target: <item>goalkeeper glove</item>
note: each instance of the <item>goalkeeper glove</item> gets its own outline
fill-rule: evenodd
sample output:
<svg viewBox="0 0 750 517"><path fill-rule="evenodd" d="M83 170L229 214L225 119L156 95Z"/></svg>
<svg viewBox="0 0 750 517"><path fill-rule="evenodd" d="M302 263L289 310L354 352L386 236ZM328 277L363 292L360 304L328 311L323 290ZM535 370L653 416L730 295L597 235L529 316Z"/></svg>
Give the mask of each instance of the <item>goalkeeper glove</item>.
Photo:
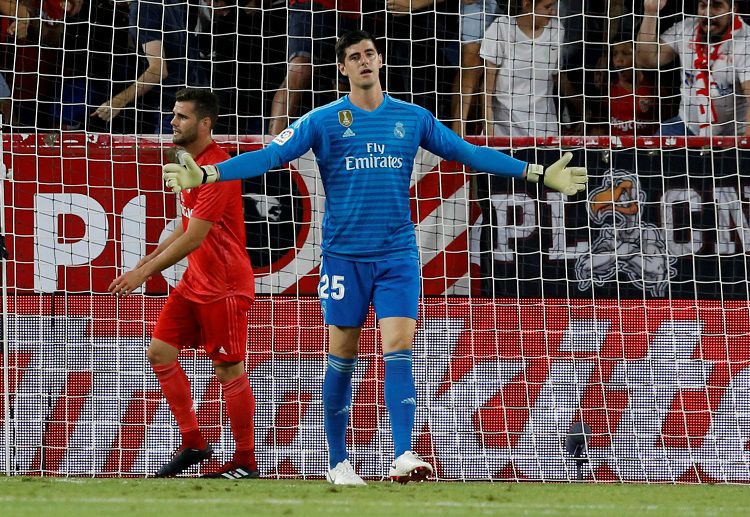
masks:
<svg viewBox="0 0 750 517"><path fill-rule="evenodd" d="M540 177L544 177L544 185L549 188L558 191L567 195L572 196L585 189L588 179L586 167L567 167L567 165L572 158L572 153L567 152L557 161L545 169L543 165L533 164L529 164L527 168L526 175L527 180L534 183L539 182Z"/></svg>
<svg viewBox="0 0 750 517"><path fill-rule="evenodd" d="M163 166L163 179L167 187L172 189L174 193L179 193L181 190L193 188L201 185L218 181L219 177L218 167L211 165L199 166L188 152L184 150L178 150L176 154L176 159L180 162L167 164Z"/></svg>

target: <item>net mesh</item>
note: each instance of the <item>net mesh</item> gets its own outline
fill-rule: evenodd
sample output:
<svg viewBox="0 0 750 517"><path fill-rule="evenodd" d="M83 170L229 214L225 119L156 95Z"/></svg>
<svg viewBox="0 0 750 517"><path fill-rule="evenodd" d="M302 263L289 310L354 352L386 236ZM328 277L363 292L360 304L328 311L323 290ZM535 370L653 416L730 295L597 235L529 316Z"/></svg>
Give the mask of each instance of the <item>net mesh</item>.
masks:
<svg viewBox="0 0 750 517"><path fill-rule="evenodd" d="M110 281L149 252L178 224L175 197L160 184L175 89L187 85L211 87L222 99L216 138L232 155L260 148L292 119L347 92L346 82L334 67L333 41L343 30L359 26L376 34L387 65L381 77L389 94L419 104L474 143L494 146L533 163L551 163L565 149L590 170L589 190L573 199L537 186L475 172L425 152L418 154L410 193L422 268L422 297L413 357L418 396L414 449L435 465L438 480L579 480L574 424L586 429L580 476L591 481L750 482L750 357L747 253L750 246L744 92L747 29L741 18L731 18L729 37L701 47L695 17L703 3L668 4L657 16L631 1L585 5L581 1L536 2L536 15L527 16L528 2L441 2L425 5L359 2L236 1L0 1L2 20L0 106L3 115L2 162L13 178L3 180L2 230L9 255L3 268L0 470L8 474L83 476L144 476L157 470L179 444L179 434L144 354L158 313L185 266L180 264L149 280L135 296L120 301L105 294ZM243 184L248 252L256 272L258 298L249 315L248 369L257 401L256 444L261 474L270 477L322 477L327 465L321 402L327 338L316 296L324 193L311 152L285 167ZM393 448L383 397L383 362L373 313L364 327L347 442L358 470L367 479L385 476ZM189 377L202 431L216 452L208 470L230 459L234 446L218 382L203 351L183 351L179 358ZM646 66L636 54L662 33L662 66ZM727 20L712 6L710 26ZM523 37L530 22L536 37Z"/></svg>

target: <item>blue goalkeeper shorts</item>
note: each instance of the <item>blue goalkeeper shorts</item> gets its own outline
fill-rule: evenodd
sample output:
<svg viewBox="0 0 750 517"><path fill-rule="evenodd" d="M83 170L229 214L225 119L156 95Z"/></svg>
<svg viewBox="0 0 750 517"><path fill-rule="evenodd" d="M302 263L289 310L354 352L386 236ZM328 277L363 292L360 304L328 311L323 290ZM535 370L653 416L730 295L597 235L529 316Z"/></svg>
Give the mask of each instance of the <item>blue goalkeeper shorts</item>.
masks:
<svg viewBox="0 0 750 517"><path fill-rule="evenodd" d="M374 306L377 318L402 317L417 319L420 290L420 270L418 260L411 258L403 258L372 262L359 262L331 257L325 257L322 262L318 292L324 317L325 324L347 327L360 327L365 323L371 301Z"/></svg>

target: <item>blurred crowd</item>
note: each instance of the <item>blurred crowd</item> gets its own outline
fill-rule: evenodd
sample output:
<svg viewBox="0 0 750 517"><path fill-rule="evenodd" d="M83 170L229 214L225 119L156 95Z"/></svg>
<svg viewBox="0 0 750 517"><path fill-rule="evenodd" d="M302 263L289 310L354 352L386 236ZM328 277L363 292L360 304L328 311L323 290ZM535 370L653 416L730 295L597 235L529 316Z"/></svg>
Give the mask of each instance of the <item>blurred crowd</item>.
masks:
<svg viewBox="0 0 750 517"><path fill-rule="evenodd" d="M124 133L169 133L175 91L184 86L210 87L220 96L222 109L216 134L276 134L305 112L345 94L347 86L336 67L335 36L351 28L364 28L376 37L386 65L382 80L390 95L422 105L461 135L516 136L601 135L750 135L746 98L750 93L750 27L744 19L745 4L737 0L309 0L0 0L0 103L4 131L82 131Z"/></svg>

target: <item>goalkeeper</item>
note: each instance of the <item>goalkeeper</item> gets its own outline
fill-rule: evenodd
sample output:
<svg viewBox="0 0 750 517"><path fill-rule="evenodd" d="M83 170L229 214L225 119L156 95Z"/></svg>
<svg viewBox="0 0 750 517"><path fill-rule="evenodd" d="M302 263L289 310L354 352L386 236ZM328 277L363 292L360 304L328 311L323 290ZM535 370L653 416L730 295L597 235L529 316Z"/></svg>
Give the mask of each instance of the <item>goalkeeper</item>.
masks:
<svg viewBox="0 0 750 517"><path fill-rule="evenodd" d="M210 166L168 164L164 168L164 182L176 192L203 184L258 176L275 167L295 159L313 149L326 193L322 245L322 261L318 291L325 322L328 326L330 347L323 387L324 424L329 451L328 482L355 486L365 484L350 464L346 447L346 431L352 398L351 381L357 358L361 330L371 302L374 306L381 333L385 367L384 393L394 444L394 459L389 471L390 478L401 482L425 479L434 469L411 450L416 407L415 381L412 372L412 342L415 335L420 289L420 267L409 194L414 159L419 146L448 160L457 160L477 170L537 182L542 178L546 186L572 196L586 187L587 169L566 166L572 157L569 153L548 168L517 160L493 149L471 145L452 132L425 109L384 95L378 78L383 62L372 37L362 30L344 33L335 45L339 70L350 82L351 94L310 112L279 134L268 147Z"/></svg>
<svg viewBox="0 0 750 517"><path fill-rule="evenodd" d="M247 313L254 296L253 272L246 251L241 185L236 182L199 187L181 192L182 224L150 254L141 260L134 268L115 279L108 288L115 295L128 296L150 277L188 256L188 267L160 313L147 355L180 430L182 444L170 460L156 474L157 478L173 476L210 457L213 451L200 432L188 379L178 360L179 349L201 345L211 360L222 389L236 446L233 458L217 471L203 476L236 479L258 477L254 446L254 416L255 402L244 364L248 332ZM191 163L208 164L226 160L230 156L212 140L211 131L218 118L218 99L211 91L190 88L177 91L172 120L173 142L185 149L177 154Z"/></svg>

